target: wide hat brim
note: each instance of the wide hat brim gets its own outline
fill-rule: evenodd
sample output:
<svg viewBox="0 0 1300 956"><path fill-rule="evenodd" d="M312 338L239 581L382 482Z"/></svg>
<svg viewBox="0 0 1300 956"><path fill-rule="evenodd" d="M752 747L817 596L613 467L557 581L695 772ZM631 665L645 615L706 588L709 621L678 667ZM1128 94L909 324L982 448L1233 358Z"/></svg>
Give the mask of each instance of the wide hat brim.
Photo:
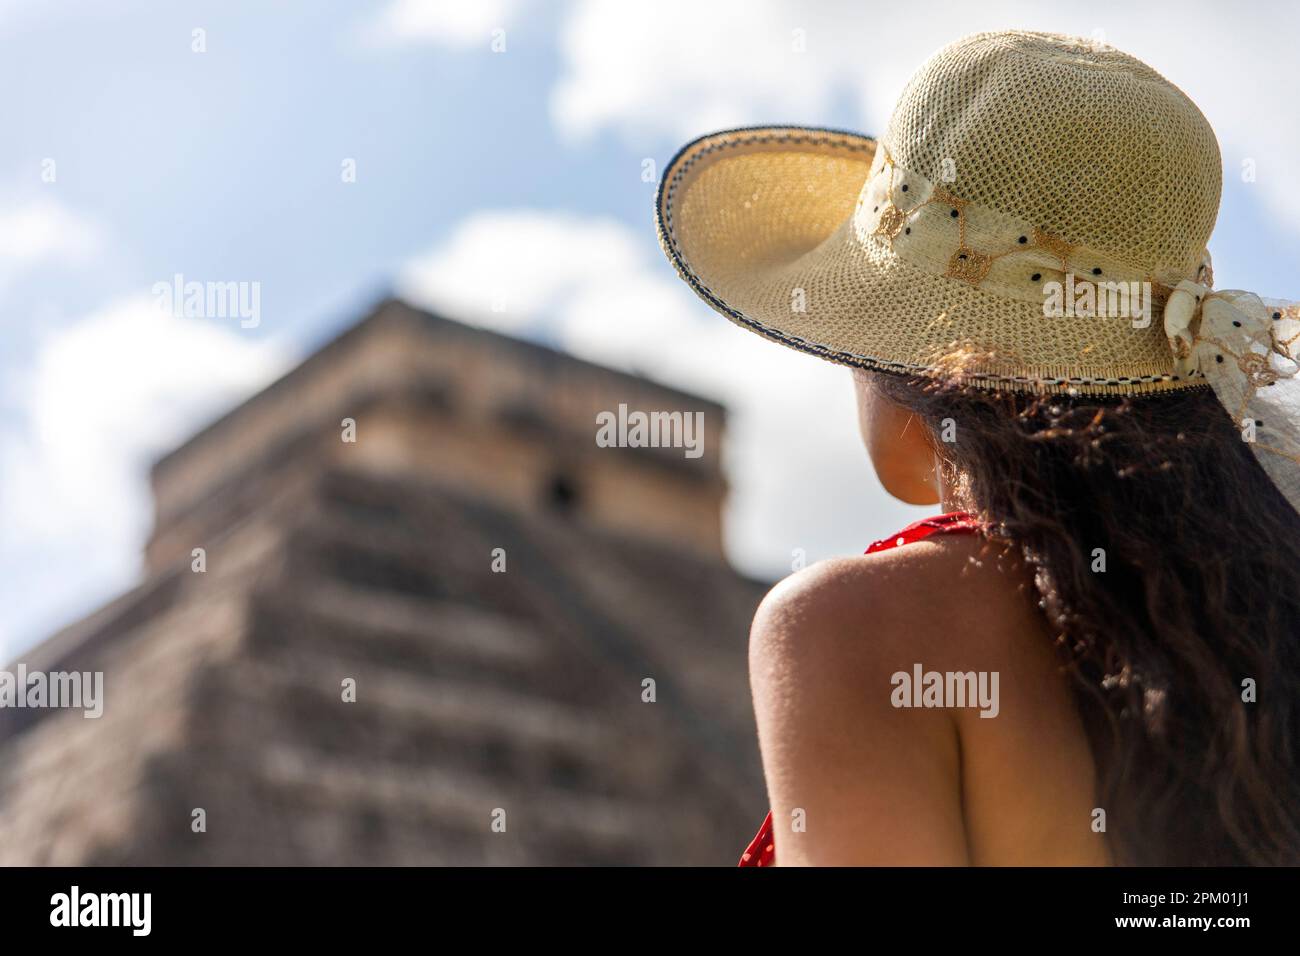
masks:
<svg viewBox="0 0 1300 956"><path fill-rule="evenodd" d="M1132 394L1188 386L1173 375L1173 357L1157 321L1148 329L1118 335L1102 323L1045 319L1042 304L997 296L953 278L922 270L894 254L889 241L863 235L854 218L879 147L875 138L841 130L772 126L716 132L687 144L666 167L657 198L657 222L661 246L680 275L701 298L732 321L780 343L844 365L905 374L933 375L952 371L944 359L958 349L981 357L962 372L975 385L1092 394Z"/></svg>

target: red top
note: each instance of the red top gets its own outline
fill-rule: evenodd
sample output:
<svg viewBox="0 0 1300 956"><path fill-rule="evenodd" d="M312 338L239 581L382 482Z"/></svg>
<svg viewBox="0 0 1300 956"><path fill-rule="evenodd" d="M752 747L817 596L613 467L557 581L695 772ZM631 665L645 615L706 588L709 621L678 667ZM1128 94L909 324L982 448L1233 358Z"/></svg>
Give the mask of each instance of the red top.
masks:
<svg viewBox="0 0 1300 956"><path fill-rule="evenodd" d="M975 517L965 512L952 512L913 523L891 537L874 542L863 552L869 554L921 540L935 534L946 533L979 533L981 526ZM773 865L775 852L771 812L769 812L757 834L743 853L737 866L743 867L760 867Z"/></svg>

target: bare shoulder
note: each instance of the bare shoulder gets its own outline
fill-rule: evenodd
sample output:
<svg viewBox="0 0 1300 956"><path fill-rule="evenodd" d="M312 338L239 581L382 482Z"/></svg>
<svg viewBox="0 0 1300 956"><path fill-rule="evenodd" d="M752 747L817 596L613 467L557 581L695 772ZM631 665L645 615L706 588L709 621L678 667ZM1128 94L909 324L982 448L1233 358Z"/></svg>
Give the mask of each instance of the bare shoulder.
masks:
<svg viewBox="0 0 1300 956"><path fill-rule="evenodd" d="M751 664L771 666L794 653L809 665L824 657L833 665L891 658L896 652L937 654L947 658L960 649L1010 653L1019 639L1040 637L1043 626L1030 593L1028 575L1014 556L983 538L971 535L937 535L932 538L869 555L831 559L813 565L777 583L759 606L751 633Z"/></svg>
<svg viewBox="0 0 1300 956"><path fill-rule="evenodd" d="M894 676L919 664L929 671L1001 670L1016 641L1005 634L1033 626L1032 606L1020 589L1018 568L974 537L939 536L876 554L820 562L782 581L766 596L755 617L750 644L750 670L760 745L774 818L820 821L820 826L777 836L777 858L784 864L960 864L969 860L962 802L963 716L947 708L903 709L892 702Z"/></svg>
<svg viewBox="0 0 1300 956"><path fill-rule="evenodd" d="M826 822L777 837L777 859L787 863L910 864L1095 862L1105 857L1089 828L1075 826L1095 804L1089 753L1028 574L1015 557L981 537L939 536L874 554L820 562L778 583L760 604L750 636L750 672L759 740L774 818ZM902 691L938 674L944 689L932 703Z"/></svg>

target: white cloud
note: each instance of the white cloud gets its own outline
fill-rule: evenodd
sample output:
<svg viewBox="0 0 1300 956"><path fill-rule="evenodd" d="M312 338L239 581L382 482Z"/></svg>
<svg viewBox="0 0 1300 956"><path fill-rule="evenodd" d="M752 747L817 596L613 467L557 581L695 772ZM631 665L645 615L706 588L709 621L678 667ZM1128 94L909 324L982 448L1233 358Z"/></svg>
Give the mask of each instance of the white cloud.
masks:
<svg viewBox="0 0 1300 956"><path fill-rule="evenodd" d="M828 49L817 28L826 15L816 9L766 0L721 0L715 3L610 4L578 1L562 27L559 43L565 68L552 93L552 115L561 132L577 137L587 136L608 125L635 141L663 134L680 139L704 131L775 118L796 119L824 113L838 90L859 80L844 62L844 48L838 41ZM813 52L798 53L794 48L796 30L803 30Z"/></svg>
<svg viewBox="0 0 1300 956"><path fill-rule="evenodd" d="M858 440L849 372L765 341L708 310L673 274L648 237L610 220L528 210L506 210L481 213L463 222L446 242L413 260L404 271L398 291L418 303L513 334L542 320L552 341L580 356L724 400L731 410L727 468L732 488L727 525L728 549L736 564L754 573L776 574L789 567L792 549L804 548L810 559L858 550L919 516L919 511L894 502L878 487ZM511 308L497 313L485 307L495 290L504 288Z"/></svg>
<svg viewBox="0 0 1300 956"><path fill-rule="evenodd" d="M468 3L461 0L391 0L376 20L367 26L367 35L373 41L383 43L411 43L424 42L460 48L488 45L493 30L508 27L526 0L474 0Z"/></svg>
<svg viewBox="0 0 1300 956"><path fill-rule="evenodd" d="M6 380L0 399L10 409L0 433L0 526L6 530L0 544L0 564L21 580L7 582L24 597L21 606L6 608L7 641L12 650L131 584L151 515L146 474L148 462L213 415L268 382L287 364L281 349L215 321L164 316L146 295L115 303L63 329L42 336L26 369Z"/></svg>
<svg viewBox="0 0 1300 956"><path fill-rule="evenodd" d="M102 231L96 223L72 211L53 198L39 197L22 202L10 203L7 210L0 211L0 286L24 272L39 265L52 262L83 262L103 247Z"/></svg>
<svg viewBox="0 0 1300 956"><path fill-rule="evenodd" d="M575 0L558 41L565 65L552 94L552 115L561 132L580 139L608 126L638 145L662 136L681 140L715 129L772 122L818 125L843 101L858 107L864 129L878 133L911 71L938 48L970 31L1046 18L1033 7L990 0L983 4L916 4L906 8L906 25L889 26L899 10L842 0L811 4L782 0L722 0L710 3L667 0L651 5L602 3L598 0Z"/></svg>
<svg viewBox="0 0 1300 956"><path fill-rule="evenodd" d="M490 322L495 328L518 332L539 315L562 306L581 306L595 276L626 277L638 274L644 267L644 244L623 225L613 220L584 218L560 213L514 210L502 212L483 212L462 223L448 242L405 265L398 280L400 291L453 315L470 319L492 313Z"/></svg>

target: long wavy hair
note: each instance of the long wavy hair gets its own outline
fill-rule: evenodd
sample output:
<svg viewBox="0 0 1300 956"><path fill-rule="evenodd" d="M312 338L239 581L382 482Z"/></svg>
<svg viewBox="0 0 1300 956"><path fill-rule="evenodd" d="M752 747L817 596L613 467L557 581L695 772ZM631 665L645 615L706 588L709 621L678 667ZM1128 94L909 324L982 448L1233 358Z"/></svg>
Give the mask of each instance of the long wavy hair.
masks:
<svg viewBox="0 0 1300 956"><path fill-rule="evenodd" d="M1300 519L1268 479L1227 414L1207 386L1131 399L1036 395L962 387L958 379L936 380L864 372L879 393L925 422L947 480L964 506L988 523L990 540L1013 549L1027 567L1084 721L1097 767L1098 805L1106 810L1108 840L1116 862L1143 865L1300 864ZM955 425L955 442L938 441L946 426Z"/></svg>

